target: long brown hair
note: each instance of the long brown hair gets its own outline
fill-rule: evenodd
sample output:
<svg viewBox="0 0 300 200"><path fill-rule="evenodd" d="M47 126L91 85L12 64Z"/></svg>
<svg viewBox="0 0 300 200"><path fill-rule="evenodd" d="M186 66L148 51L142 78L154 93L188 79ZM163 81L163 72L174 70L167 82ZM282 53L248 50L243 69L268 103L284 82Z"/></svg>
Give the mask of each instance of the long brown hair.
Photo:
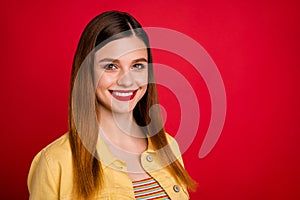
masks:
<svg viewBox="0 0 300 200"><path fill-rule="evenodd" d="M101 163L97 158L96 145L98 137L99 128L96 113L96 107L95 86L93 78L93 61L91 53L113 40L124 37L128 37L133 34L141 39L145 44L147 48L149 65L148 70L148 84L146 93L137 104L133 111L134 118L139 126L148 127L144 130L156 150L163 149L161 157L168 160L170 164L167 167L171 174L190 189L194 189L195 185L194 182L174 155L169 147L164 128L157 131L157 127L163 127L163 124L160 111L149 117L149 111L152 105L159 104L152 65L152 57L148 37L146 33L135 19L127 13L115 11L109 11L101 14L94 18L87 26L82 34L75 54L72 68L71 81L69 104L69 134L73 160L74 186L74 190L78 197L85 198L92 197L96 192L100 190L103 184Z"/></svg>

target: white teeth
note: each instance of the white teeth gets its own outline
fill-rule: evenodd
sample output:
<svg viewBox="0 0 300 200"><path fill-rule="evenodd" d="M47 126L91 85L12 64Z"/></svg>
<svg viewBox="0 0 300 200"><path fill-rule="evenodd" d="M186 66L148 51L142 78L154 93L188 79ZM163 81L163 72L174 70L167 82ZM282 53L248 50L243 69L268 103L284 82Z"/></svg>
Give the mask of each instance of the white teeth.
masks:
<svg viewBox="0 0 300 200"><path fill-rule="evenodd" d="M124 93L122 92L115 92L114 90L113 94L117 96L126 97L133 95L133 92Z"/></svg>

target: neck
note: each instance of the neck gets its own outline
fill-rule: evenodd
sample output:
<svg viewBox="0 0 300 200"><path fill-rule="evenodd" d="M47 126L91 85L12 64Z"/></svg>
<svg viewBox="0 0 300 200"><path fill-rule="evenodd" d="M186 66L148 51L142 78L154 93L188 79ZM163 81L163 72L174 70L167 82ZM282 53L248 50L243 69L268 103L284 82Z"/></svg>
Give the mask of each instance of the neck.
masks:
<svg viewBox="0 0 300 200"><path fill-rule="evenodd" d="M100 126L104 135L109 141L112 145L117 147L123 150L130 152L138 153L139 154L143 152L147 149L147 140L142 130L136 123L133 117L133 112L125 113L114 113L109 110L105 109L99 109L98 116Z"/></svg>
<svg viewBox="0 0 300 200"><path fill-rule="evenodd" d="M100 107L98 114L99 123L106 136L110 139L114 141L125 141L131 138L131 139L136 138L136 139L145 137L141 129L136 123L133 116L133 112L132 111L127 113L115 113L109 110L103 108L101 109Z"/></svg>

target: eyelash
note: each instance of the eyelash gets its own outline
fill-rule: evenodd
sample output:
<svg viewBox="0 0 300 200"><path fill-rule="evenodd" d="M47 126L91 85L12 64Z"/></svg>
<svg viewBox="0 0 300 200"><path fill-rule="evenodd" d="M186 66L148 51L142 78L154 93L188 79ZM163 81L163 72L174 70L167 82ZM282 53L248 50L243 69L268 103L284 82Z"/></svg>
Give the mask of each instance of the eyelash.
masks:
<svg viewBox="0 0 300 200"><path fill-rule="evenodd" d="M116 65L112 63L108 64L107 63L104 67L105 70L116 70L117 69L117 65ZM145 67L145 65L144 64L136 63L138 64L135 64L134 63L133 68L135 68L139 70L146 68Z"/></svg>
<svg viewBox="0 0 300 200"><path fill-rule="evenodd" d="M106 64L104 67L105 70L116 70L111 68L117 68L116 65L115 65L111 63L110 64Z"/></svg>
<svg viewBox="0 0 300 200"><path fill-rule="evenodd" d="M135 68L140 70L145 68L145 65L143 64L138 63L133 65ZM141 66L139 67L136 66Z"/></svg>

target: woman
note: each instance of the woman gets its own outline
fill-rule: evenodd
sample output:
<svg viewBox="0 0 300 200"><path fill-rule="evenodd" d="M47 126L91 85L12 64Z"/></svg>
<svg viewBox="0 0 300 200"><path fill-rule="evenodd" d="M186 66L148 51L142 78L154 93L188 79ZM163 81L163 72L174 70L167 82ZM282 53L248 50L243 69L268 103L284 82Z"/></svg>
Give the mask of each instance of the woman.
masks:
<svg viewBox="0 0 300 200"><path fill-rule="evenodd" d="M42 150L33 160L28 177L28 183L30 199L166 199L188 199L187 189L194 189L195 184L183 167L183 164L178 146L175 140L164 131L160 110L155 107L158 103L157 92L153 72L151 51L147 35L140 25L133 17L126 13L115 11L109 11L101 14L92 20L85 29L80 39L75 55L72 69L69 105L69 132L52 143Z"/></svg>

